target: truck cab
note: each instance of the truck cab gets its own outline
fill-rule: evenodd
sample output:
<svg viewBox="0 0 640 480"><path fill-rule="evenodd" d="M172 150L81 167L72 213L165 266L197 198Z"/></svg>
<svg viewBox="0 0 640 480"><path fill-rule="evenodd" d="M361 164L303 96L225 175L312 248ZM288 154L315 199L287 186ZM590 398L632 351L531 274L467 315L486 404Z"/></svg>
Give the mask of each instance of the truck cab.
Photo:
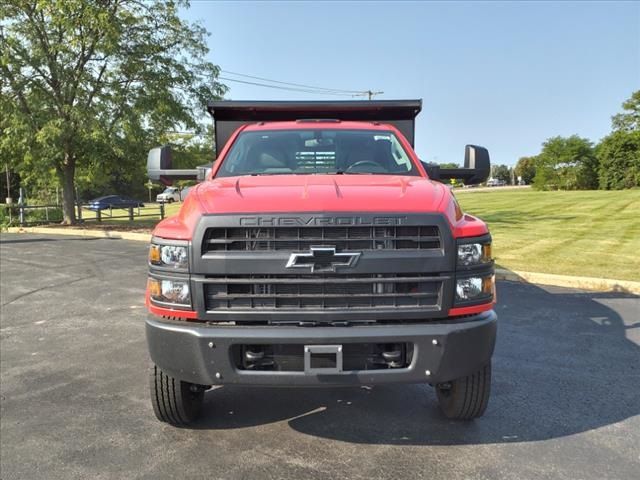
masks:
<svg viewBox="0 0 640 480"><path fill-rule="evenodd" d="M445 181L455 177L468 184L484 182L489 174L489 157L485 148L469 145L465 148L465 169L445 169L422 163L413 150L415 117L421 111L421 101L330 102L212 102L208 108L215 121L217 157L206 179L193 188L176 216L161 221L154 230L149 251L146 331L151 362L150 387L152 405L159 420L178 426L197 420L206 390L217 385L348 386L422 382L434 387L442 411L448 418L469 420L483 415L490 395L492 357L496 333L494 264L491 254L491 236L484 222L463 212ZM169 148L152 149L147 164L150 179L168 183L174 178L196 178L202 171L172 170Z"/></svg>

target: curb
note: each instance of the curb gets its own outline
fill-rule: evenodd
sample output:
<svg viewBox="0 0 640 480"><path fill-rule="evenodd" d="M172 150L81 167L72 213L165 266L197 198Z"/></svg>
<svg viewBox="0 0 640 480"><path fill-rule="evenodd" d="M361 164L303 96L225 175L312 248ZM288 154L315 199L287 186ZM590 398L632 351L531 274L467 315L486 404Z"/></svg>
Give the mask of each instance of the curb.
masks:
<svg viewBox="0 0 640 480"><path fill-rule="evenodd" d="M8 227L8 233L25 233L48 234L87 237L108 238L128 240L149 242L151 238L151 233L142 233L104 230L80 229L65 228L36 227Z"/></svg>
<svg viewBox="0 0 640 480"><path fill-rule="evenodd" d="M602 292L619 292L640 295L640 282L589 277L570 276L520 271L513 271L502 269L496 269L495 275L497 280L504 280L553 286L563 287Z"/></svg>
<svg viewBox="0 0 640 480"><path fill-rule="evenodd" d="M640 282L620 280L550 274L499 269L495 272L496 280L503 280L570 288L601 292L619 292L640 295ZM151 233L143 233L82 229L39 227L10 227L7 232L16 233L57 234L62 235L107 238L149 242L151 238Z"/></svg>

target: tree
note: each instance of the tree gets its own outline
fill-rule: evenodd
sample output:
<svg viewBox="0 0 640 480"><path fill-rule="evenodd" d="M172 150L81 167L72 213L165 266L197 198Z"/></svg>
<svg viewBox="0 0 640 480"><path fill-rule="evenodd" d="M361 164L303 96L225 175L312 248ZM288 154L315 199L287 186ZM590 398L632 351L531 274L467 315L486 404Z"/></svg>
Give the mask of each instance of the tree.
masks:
<svg viewBox="0 0 640 480"><path fill-rule="evenodd" d="M505 165L493 165L491 169L491 177L495 179L501 180L509 184L511 183L511 176L509 167Z"/></svg>
<svg viewBox="0 0 640 480"><path fill-rule="evenodd" d="M600 188L605 189L622 189L627 188L640 187L640 130L630 131L619 130L605 137L596 148L596 153L600 163L599 176Z"/></svg>
<svg viewBox="0 0 640 480"><path fill-rule="evenodd" d="M558 136L549 139L543 143L542 151L536 158L535 166L536 170L534 185L537 189L561 189L565 190L586 189L594 189L598 187L598 160L594 152L593 144L587 139L574 135L567 138Z"/></svg>
<svg viewBox="0 0 640 480"><path fill-rule="evenodd" d="M631 97L622 104L623 108L626 112L614 115L612 118L612 126L614 131L624 131L631 132L640 130L640 90L633 92Z"/></svg>
<svg viewBox="0 0 640 480"><path fill-rule="evenodd" d="M619 189L636 187L640 186L640 91L635 91L630 98L622 104L623 112L612 116L612 124L613 132L601 140L600 144L596 148L596 154L599 160L599 176L600 188L607 189Z"/></svg>
<svg viewBox="0 0 640 480"><path fill-rule="evenodd" d="M531 184L535 176L536 170L536 157L521 157L518 161L515 167L515 173L516 177L521 177L522 181L527 185Z"/></svg>
<svg viewBox="0 0 640 480"><path fill-rule="evenodd" d="M227 88L216 81L220 69L207 60L206 31L202 26L181 20L178 15L178 7L187 3L170 1L147 3L134 0L10 0L0 5L0 130L3 138L0 142L0 155L7 154L27 171L43 175L54 171L63 189L64 223L75 223L74 201L77 172L79 187L86 187L85 182L116 181L125 184L132 181L136 169L143 169L145 151L166 136L167 131L201 128L198 121L206 101L221 97Z"/></svg>

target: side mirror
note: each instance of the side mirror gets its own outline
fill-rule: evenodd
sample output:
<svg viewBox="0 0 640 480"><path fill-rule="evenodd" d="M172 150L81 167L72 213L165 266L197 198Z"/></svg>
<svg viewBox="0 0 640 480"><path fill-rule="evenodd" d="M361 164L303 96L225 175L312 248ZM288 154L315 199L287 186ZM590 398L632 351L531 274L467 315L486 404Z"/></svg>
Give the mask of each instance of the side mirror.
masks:
<svg viewBox="0 0 640 480"><path fill-rule="evenodd" d="M490 174L490 159L488 150L482 147L473 145L466 145L465 150L464 168L441 168L438 164L422 163L430 179L437 181L456 179L462 180L467 185L472 185L481 183L487 180Z"/></svg>
<svg viewBox="0 0 640 480"><path fill-rule="evenodd" d="M171 170L172 164L172 156L171 147L167 145L154 148L149 151L147 162L147 173L150 180L159 182L169 186L173 183L171 179L162 175L162 172L166 170Z"/></svg>
<svg viewBox="0 0 640 480"><path fill-rule="evenodd" d="M173 185L173 180L181 179L182 180L204 180L203 172L199 169L172 169L172 155L170 146L166 145L165 146L153 148L149 152L147 160L147 173L150 180L162 183L167 186Z"/></svg>
<svg viewBox="0 0 640 480"><path fill-rule="evenodd" d="M197 167L198 175L197 180L199 181L203 181L207 179L210 174L212 169L212 165L210 164L204 164L206 165L201 165Z"/></svg>
<svg viewBox="0 0 640 480"><path fill-rule="evenodd" d="M465 180L465 184L478 184L487 180L490 175L490 158L488 150L483 147L472 145L466 145L465 150L464 168L473 171L473 175L469 178Z"/></svg>

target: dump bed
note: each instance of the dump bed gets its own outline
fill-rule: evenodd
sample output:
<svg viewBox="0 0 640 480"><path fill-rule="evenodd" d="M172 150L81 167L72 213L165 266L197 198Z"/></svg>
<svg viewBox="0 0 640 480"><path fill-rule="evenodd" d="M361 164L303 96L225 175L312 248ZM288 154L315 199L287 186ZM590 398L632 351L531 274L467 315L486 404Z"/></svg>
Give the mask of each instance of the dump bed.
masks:
<svg viewBox="0 0 640 480"><path fill-rule="evenodd" d="M422 100L382 100L380 101L216 101L208 103L208 112L214 117L214 124L216 152L220 152L234 131L244 124L271 121L289 121L315 119L323 119L376 122L394 125L405 137L414 146L415 117L420 113L422 106Z"/></svg>

